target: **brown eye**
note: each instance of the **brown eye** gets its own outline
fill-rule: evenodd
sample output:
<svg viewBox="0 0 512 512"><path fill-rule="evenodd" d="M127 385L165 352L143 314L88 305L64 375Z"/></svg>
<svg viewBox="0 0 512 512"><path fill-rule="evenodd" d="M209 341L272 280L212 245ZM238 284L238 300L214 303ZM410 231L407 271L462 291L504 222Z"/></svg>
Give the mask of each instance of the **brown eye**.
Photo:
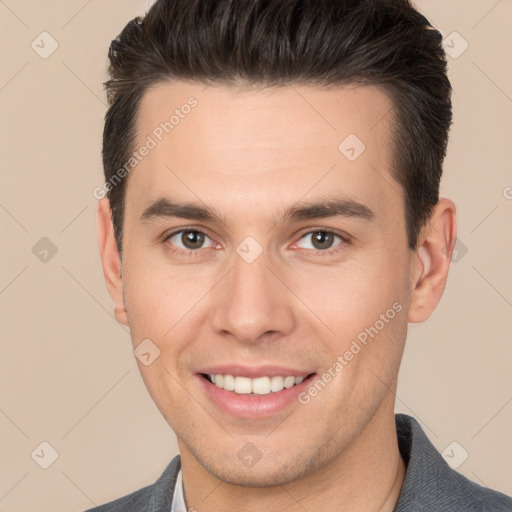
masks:
<svg viewBox="0 0 512 512"><path fill-rule="evenodd" d="M165 242L170 244L175 247L177 252L186 252L195 251L204 248L205 243L208 239L210 242L210 247L214 247L214 243L206 234L199 230L191 229L183 229L170 234L165 240Z"/></svg>
<svg viewBox="0 0 512 512"><path fill-rule="evenodd" d="M321 250L324 249L328 249L332 246L334 239L334 234L329 232L321 231L317 231L312 233L311 232L312 238L312 243L316 248Z"/></svg>
<svg viewBox="0 0 512 512"><path fill-rule="evenodd" d="M341 244L342 246L345 240L342 236L330 231L317 229L319 230L311 231L303 235L297 244L298 247L304 249L312 249L313 251L324 252L328 254L336 251Z"/></svg>
<svg viewBox="0 0 512 512"><path fill-rule="evenodd" d="M197 231L183 231L181 237L181 241L187 249L197 249L201 247L204 242L204 237L205 239L204 233Z"/></svg>

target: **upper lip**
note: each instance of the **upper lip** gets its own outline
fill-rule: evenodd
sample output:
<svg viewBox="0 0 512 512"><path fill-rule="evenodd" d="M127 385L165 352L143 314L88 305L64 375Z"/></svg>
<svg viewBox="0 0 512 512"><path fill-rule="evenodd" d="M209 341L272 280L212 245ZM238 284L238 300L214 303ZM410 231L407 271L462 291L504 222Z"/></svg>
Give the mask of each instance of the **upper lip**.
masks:
<svg viewBox="0 0 512 512"><path fill-rule="evenodd" d="M274 365L254 366L237 365L229 364L225 364L221 365L215 365L202 368L198 373L204 374L221 375L229 375L252 378L253 379L266 376L270 377L279 376L285 377L288 376L301 376L305 377L315 372L308 370L302 370L300 369Z"/></svg>

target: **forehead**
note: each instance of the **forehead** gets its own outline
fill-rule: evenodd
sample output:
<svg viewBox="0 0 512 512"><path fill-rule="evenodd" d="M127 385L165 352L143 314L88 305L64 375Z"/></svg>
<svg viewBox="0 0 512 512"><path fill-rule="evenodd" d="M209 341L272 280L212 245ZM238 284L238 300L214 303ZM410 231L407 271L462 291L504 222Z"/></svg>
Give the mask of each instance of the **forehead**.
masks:
<svg viewBox="0 0 512 512"><path fill-rule="evenodd" d="M178 81L160 83L150 87L145 93L140 104L137 126L141 135L151 133L168 120L172 126L172 134L175 139L187 138L189 145L194 145L194 141L216 140L233 149L243 148L248 150L262 146L270 149L278 146L323 147L336 148L341 138L349 133L353 133L366 140L371 137L369 133L380 124L380 136L386 129L387 122L382 122L384 117L391 117L392 104L387 94L377 86L360 86L352 85L334 88L323 88L300 85L294 85L245 90L237 87L214 84L207 86L193 82ZM189 117L192 121L182 122ZM196 107L188 107L191 102Z"/></svg>
<svg viewBox="0 0 512 512"><path fill-rule="evenodd" d="M140 203L147 196L154 200L172 190L191 199L207 197L227 199L235 194L242 201L266 196L269 202L280 198L286 201L298 200L310 191L324 193L335 187L346 189L347 195L371 198L374 202L379 200L379 189L389 196L390 188L392 102L386 93L374 86L347 86L329 89L297 85L248 90L217 84L207 86L192 82L162 82L147 90L142 99L137 120L137 149L149 141L152 147L130 175L131 195ZM394 201L399 187L394 183ZM230 196L222 196L229 189Z"/></svg>

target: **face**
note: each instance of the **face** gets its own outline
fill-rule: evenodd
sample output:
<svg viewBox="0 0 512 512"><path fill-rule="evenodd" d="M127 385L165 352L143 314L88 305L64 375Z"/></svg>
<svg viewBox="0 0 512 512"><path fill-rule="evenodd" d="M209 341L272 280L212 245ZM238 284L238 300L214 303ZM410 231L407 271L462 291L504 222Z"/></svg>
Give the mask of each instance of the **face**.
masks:
<svg viewBox="0 0 512 512"><path fill-rule="evenodd" d="M139 108L137 149L151 140L155 143L130 174L126 191L122 270L120 319L129 325L134 347L145 341L147 365L139 363L141 374L155 403L177 435L181 453L223 481L246 486L264 486L288 483L325 467L350 450L363 430L379 415L393 415L392 395L405 339L416 260L407 244L403 192L392 176L390 99L378 88L353 86L327 90L303 86L247 91L221 86L177 82L157 85L146 93ZM162 126L178 108L172 128ZM224 376L213 378L222 389L208 379L209 374Z"/></svg>

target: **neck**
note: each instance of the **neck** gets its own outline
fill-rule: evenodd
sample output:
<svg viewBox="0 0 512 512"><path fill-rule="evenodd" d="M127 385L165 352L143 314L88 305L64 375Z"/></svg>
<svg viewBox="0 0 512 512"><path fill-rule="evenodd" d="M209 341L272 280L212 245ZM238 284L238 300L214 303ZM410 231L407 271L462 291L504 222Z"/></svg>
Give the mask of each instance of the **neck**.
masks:
<svg viewBox="0 0 512 512"><path fill-rule="evenodd" d="M185 502L188 510L192 507L203 512L234 512L240 510L241 502L245 512L261 512L275 509L287 512L304 512L304 510L322 510L328 512L392 512L398 500L406 469L398 448L394 415L391 409L391 413L378 411L358 437L351 445L328 464L317 471L299 480L275 487L244 487L221 481L204 469L190 452L180 443Z"/></svg>

